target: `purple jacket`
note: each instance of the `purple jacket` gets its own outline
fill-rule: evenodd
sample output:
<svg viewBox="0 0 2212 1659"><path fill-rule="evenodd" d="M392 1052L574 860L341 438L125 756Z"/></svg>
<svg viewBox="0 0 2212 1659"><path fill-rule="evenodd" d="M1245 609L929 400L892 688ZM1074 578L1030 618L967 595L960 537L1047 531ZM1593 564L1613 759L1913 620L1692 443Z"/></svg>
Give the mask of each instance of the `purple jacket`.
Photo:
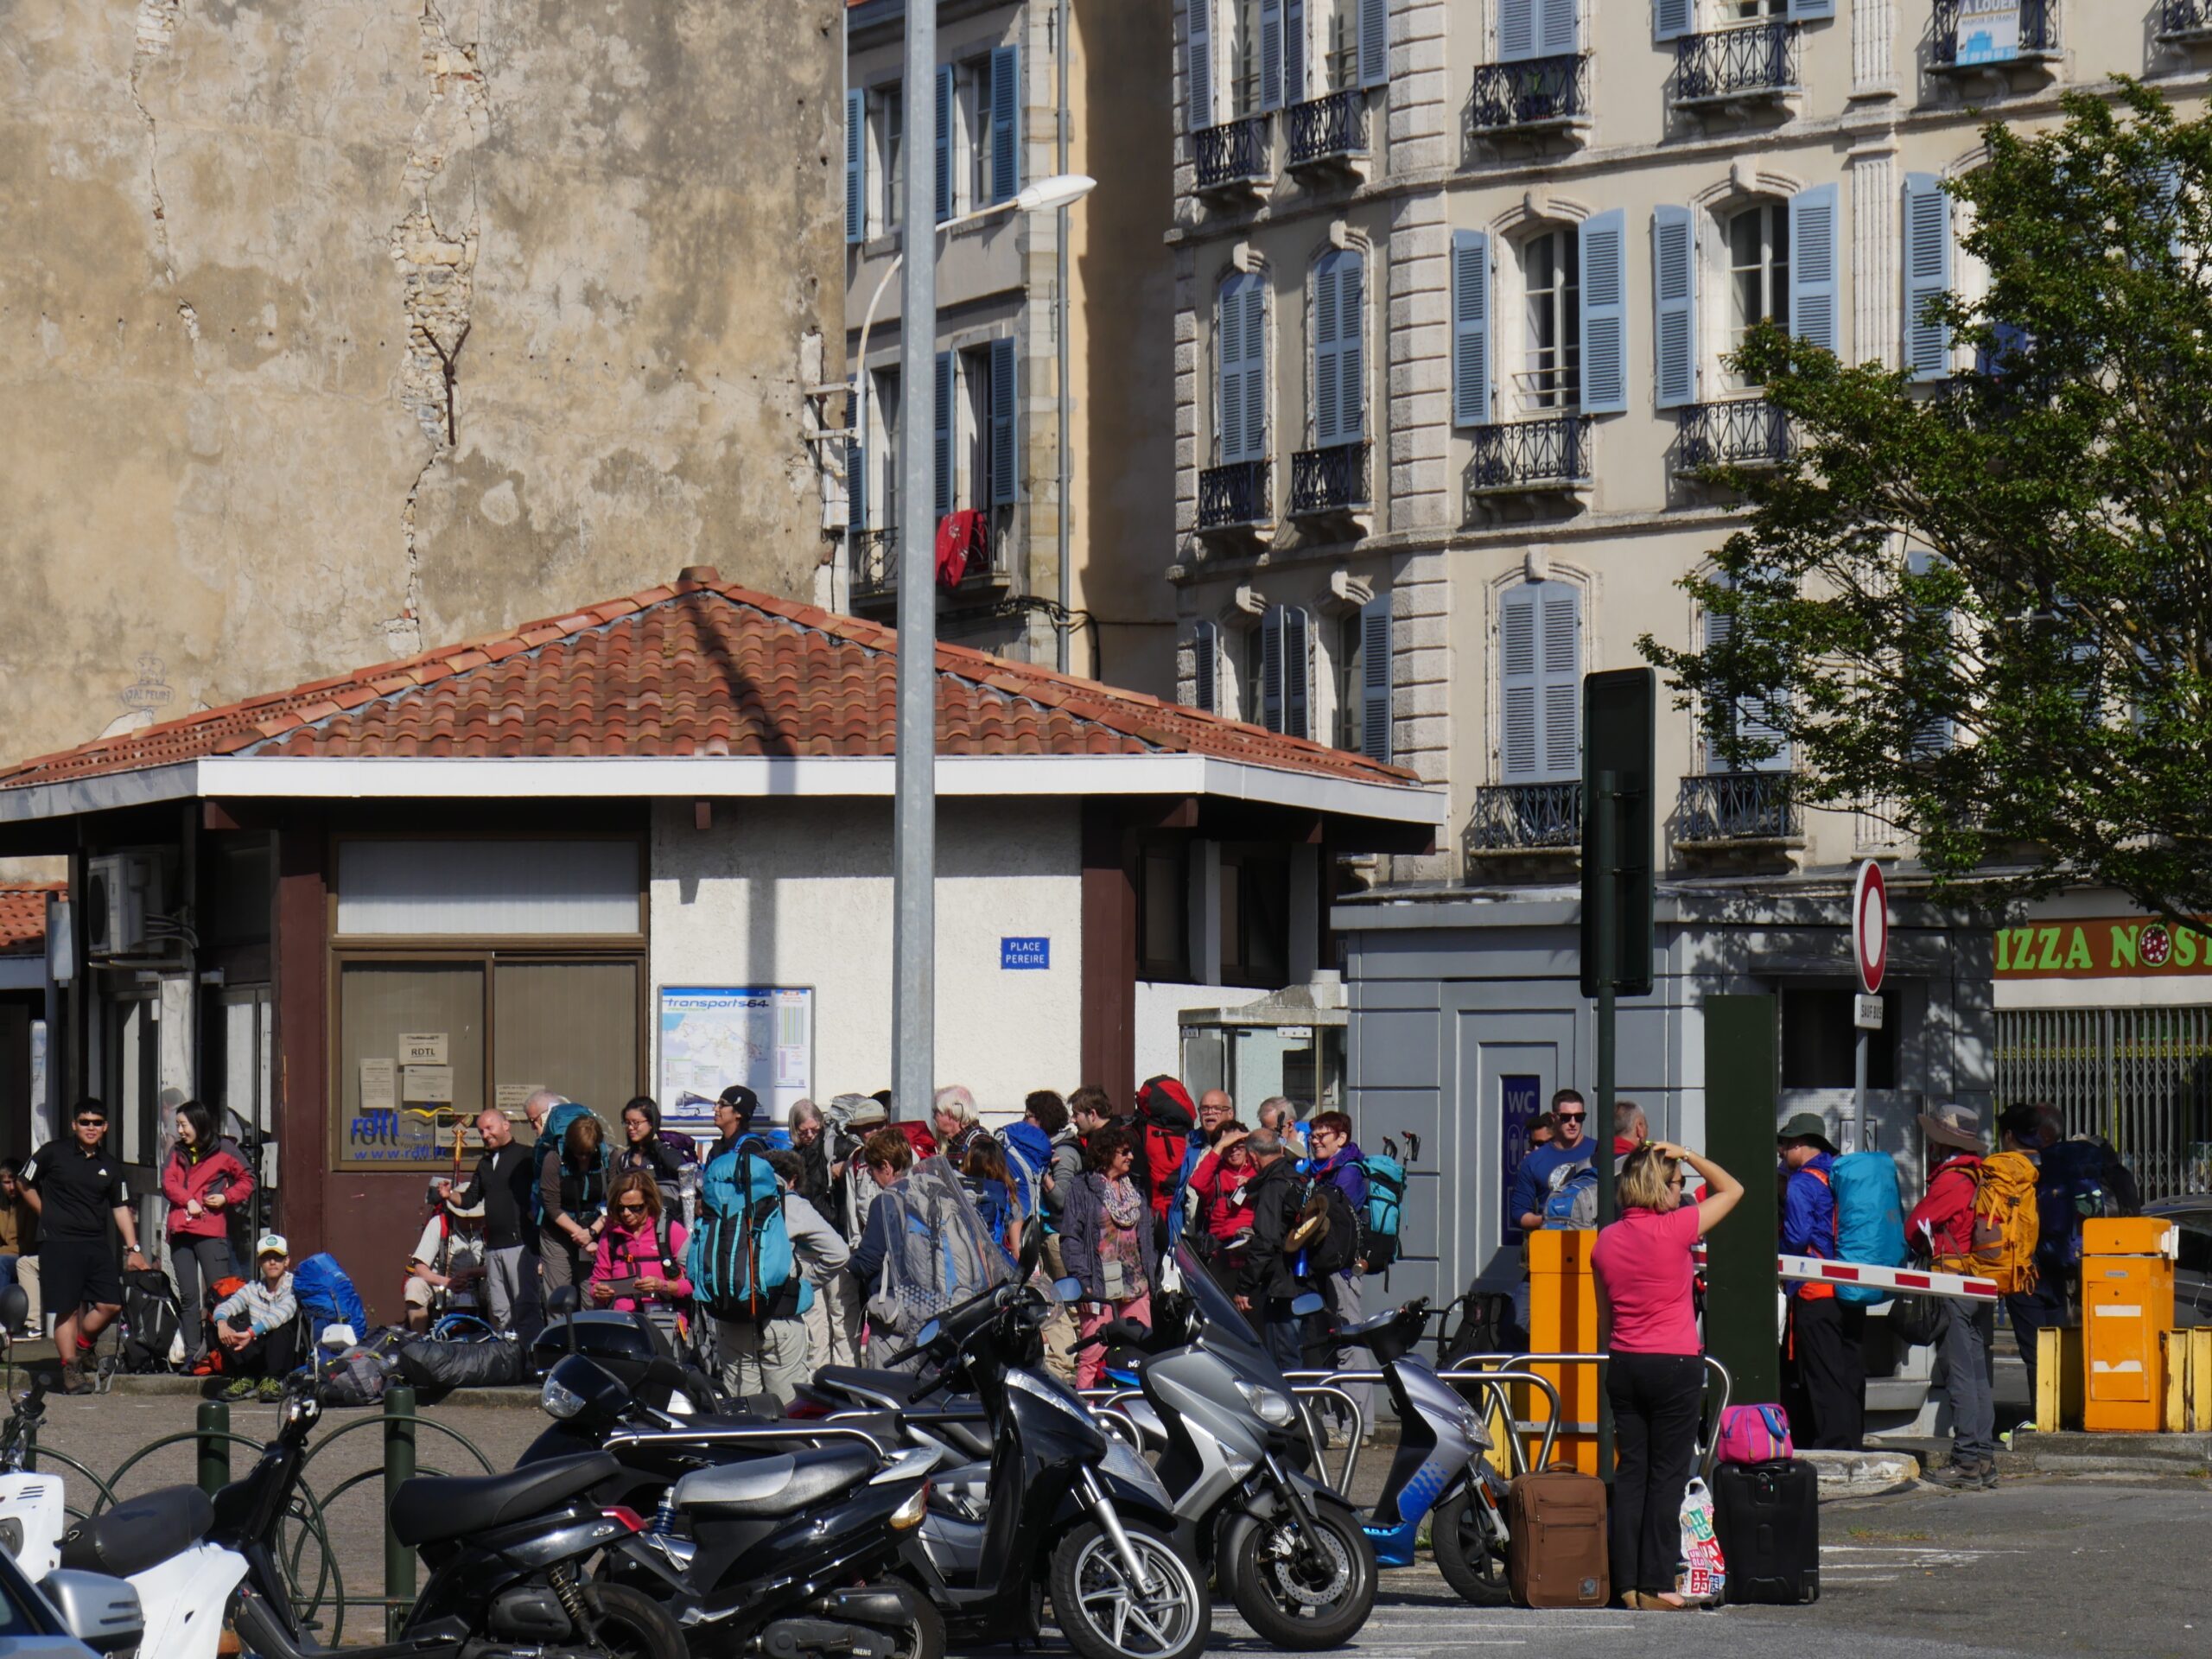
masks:
<svg viewBox="0 0 2212 1659"><path fill-rule="evenodd" d="M1356 1141L1348 1141L1344 1147L1326 1159L1309 1160L1309 1169L1316 1175L1325 1177L1343 1192L1356 1216L1364 1216L1367 1197L1367 1181L1363 1169L1363 1154Z"/></svg>

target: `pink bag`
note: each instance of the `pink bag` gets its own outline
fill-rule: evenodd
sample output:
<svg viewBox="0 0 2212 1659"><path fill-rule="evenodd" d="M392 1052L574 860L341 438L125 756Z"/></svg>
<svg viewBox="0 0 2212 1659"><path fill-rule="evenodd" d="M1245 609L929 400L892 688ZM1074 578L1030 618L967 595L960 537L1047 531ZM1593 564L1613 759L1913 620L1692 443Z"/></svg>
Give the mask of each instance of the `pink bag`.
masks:
<svg viewBox="0 0 2212 1659"><path fill-rule="evenodd" d="M1787 1414L1778 1405L1731 1405L1721 1414L1715 1456L1718 1463L1754 1464L1793 1458L1794 1451Z"/></svg>

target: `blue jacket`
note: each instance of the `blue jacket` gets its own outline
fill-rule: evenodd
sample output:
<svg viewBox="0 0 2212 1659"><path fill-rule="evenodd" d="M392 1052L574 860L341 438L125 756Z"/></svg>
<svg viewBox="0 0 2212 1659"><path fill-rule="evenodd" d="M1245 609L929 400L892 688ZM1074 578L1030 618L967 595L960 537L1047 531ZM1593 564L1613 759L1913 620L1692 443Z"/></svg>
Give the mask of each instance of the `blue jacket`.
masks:
<svg viewBox="0 0 2212 1659"><path fill-rule="evenodd" d="M1596 1140L1586 1133L1582 1143L1570 1152L1555 1142L1529 1151L1518 1166L1510 1198L1508 1224L1517 1230L1522 1216L1531 1213L1541 1214L1554 1170L1563 1165L1588 1163L1595 1150Z"/></svg>
<svg viewBox="0 0 2212 1659"><path fill-rule="evenodd" d="M1364 1216L1367 1197L1367 1181L1363 1167L1363 1154L1355 1141L1348 1141L1341 1150L1325 1160L1308 1160L1312 1173L1326 1179L1344 1193L1356 1216Z"/></svg>
<svg viewBox="0 0 2212 1659"><path fill-rule="evenodd" d="M1835 1161L1830 1154L1821 1152L1799 1170L1787 1172L1779 1235L1780 1253L1825 1260L1838 1260L1836 1207L1827 1174ZM1807 1287L1803 1281L1790 1281L1786 1287L1791 1296L1800 1295Z"/></svg>

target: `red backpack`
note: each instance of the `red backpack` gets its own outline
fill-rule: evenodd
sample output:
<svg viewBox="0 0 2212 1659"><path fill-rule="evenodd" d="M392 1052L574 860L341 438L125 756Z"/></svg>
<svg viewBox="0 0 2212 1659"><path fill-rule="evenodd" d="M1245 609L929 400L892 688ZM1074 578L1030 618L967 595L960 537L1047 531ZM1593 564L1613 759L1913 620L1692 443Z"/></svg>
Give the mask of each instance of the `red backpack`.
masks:
<svg viewBox="0 0 2212 1659"><path fill-rule="evenodd" d="M1195 1110L1185 1086L1173 1077L1160 1075L1146 1082L1136 1096L1135 1128L1140 1135L1144 1155L1141 1166L1146 1191L1156 1219L1164 1224L1179 1198L1183 1171L1196 1118Z"/></svg>

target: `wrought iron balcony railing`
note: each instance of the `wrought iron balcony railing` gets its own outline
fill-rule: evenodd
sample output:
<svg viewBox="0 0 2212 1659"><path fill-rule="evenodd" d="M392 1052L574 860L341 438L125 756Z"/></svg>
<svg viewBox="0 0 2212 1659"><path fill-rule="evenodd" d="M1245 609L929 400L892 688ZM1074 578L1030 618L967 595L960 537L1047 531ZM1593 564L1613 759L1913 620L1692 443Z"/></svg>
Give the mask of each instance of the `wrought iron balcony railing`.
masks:
<svg viewBox="0 0 2212 1659"><path fill-rule="evenodd" d="M1198 527L1200 532L1255 527L1268 523L1272 517L1271 461L1263 460L1233 462L1205 469L1200 473Z"/></svg>
<svg viewBox="0 0 2212 1659"><path fill-rule="evenodd" d="M1678 106L1777 99L1800 90L1799 24L1771 21L1681 37L1677 42L1676 78L1672 101Z"/></svg>
<svg viewBox="0 0 2212 1659"><path fill-rule="evenodd" d="M1479 850L1496 851L1579 849L1582 825L1582 786L1579 780L1480 786L1477 787L1471 831L1474 846Z"/></svg>
<svg viewBox="0 0 2212 1659"><path fill-rule="evenodd" d="M1784 412L1759 397L1688 406L1678 410L1677 473L1687 475L1712 465L1756 467L1777 465L1789 459L1795 450L1795 434Z"/></svg>
<svg viewBox="0 0 2212 1659"><path fill-rule="evenodd" d="M1793 839L1802 836L1801 810L1792 797L1793 773L1785 771L1716 772L1681 779L1676 839L1682 843L1712 843Z"/></svg>
<svg viewBox="0 0 2212 1659"><path fill-rule="evenodd" d="M2187 42L2212 41L2212 0L2163 0L2157 37L2161 42Z"/></svg>
<svg viewBox="0 0 2212 1659"><path fill-rule="evenodd" d="M1198 188L1203 191L1264 183L1270 177L1271 165L1268 118L1264 113L1235 120L1197 131L1193 142Z"/></svg>
<svg viewBox="0 0 2212 1659"><path fill-rule="evenodd" d="M1369 443L1364 440L1298 452L1294 454L1289 511L1293 516L1312 516L1361 510L1370 505L1368 474Z"/></svg>
<svg viewBox="0 0 2212 1659"><path fill-rule="evenodd" d="M1576 413L1476 428L1472 433L1474 453L1469 473L1469 488L1475 493L1569 490L1587 486L1591 480L1587 416Z"/></svg>
<svg viewBox="0 0 2212 1659"><path fill-rule="evenodd" d="M2055 56L2059 50L2057 0L2018 0L2017 10L2000 14L2007 19L2017 19L2015 30L2000 32L1980 16L1965 14L1961 0L1935 0L1929 64L1939 71L2001 66L2009 62L2037 60Z"/></svg>
<svg viewBox="0 0 2212 1659"><path fill-rule="evenodd" d="M855 602L895 594L899 582L899 537L895 530L867 531L855 540L851 589ZM966 561L957 591L992 581L1006 574L1004 545L992 527L992 513L982 511L973 516Z"/></svg>
<svg viewBox="0 0 2212 1659"><path fill-rule="evenodd" d="M1554 129L1586 119L1590 116L1589 60L1587 54L1571 54L1477 66L1469 113L1470 130L1479 133Z"/></svg>
<svg viewBox="0 0 2212 1659"><path fill-rule="evenodd" d="M1353 86L1290 107L1287 112L1287 164L1294 168L1330 164L1366 156L1369 150L1367 98L1363 89Z"/></svg>

